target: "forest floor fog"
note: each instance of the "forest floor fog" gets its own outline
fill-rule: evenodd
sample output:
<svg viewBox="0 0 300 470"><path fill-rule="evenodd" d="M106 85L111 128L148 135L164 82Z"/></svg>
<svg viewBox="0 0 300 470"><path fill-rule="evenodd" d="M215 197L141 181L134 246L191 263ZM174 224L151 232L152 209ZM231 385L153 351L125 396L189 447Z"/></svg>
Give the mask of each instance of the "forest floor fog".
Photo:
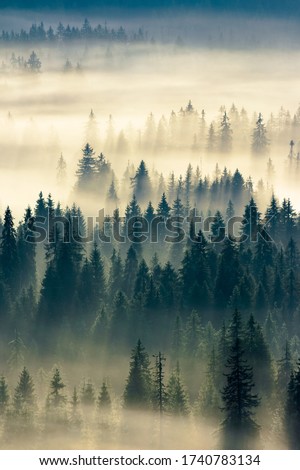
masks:
<svg viewBox="0 0 300 470"><path fill-rule="evenodd" d="M6 324L0 334L0 448L22 448L220 448L220 428L226 429L220 409L226 401L225 362L232 351L240 355L240 340L248 346L246 352L257 369L255 379L262 402L251 395L249 409L258 407L254 422L250 411L245 424L250 428L248 446L272 449L287 447L284 411L287 384L300 349L299 330L300 269L299 240L300 107L299 80L300 73L299 26L293 21L224 16L152 15L120 17L116 11L109 21L99 13L89 19L94 27L99 22L109 28L123 26L129 36L123 41L61 38L25 41L0 35L0 224L2 232L0 255L0 323ZM102 208L118 222L126 214L126 223L144 213L152 223L155 214L167 221L169 215L188 216L197 205L198 215L216 215L205 236L167 247L162 242L165 226L159 232L157 245L110 242L99 247L90 243L87 250L73 240L66 244L61 234L73 215L84 226L80 215L96 217ZM59 21L80 27L85 19L81 14L25 13L4 12L0 17L0 30L29 30L32 21L57 31ZM50 244L25 244L36 218L48 214L47 230L54 215L65 218ZM204 238L218 235L226 221L245 212L241 230L247 234L243 247L228 238L208 244ZM248 238L248 217L255 215L255 230L266 224L268 207L275 242L265 249L265 240ZM166 412L160 421L156 392L164 377L166 385ZM245 368L246 386L253 388L251 372ZM285 370L280 362L285 344L288 366ZM256 357L248 343L251 331L255 339ZM162 362L166 376L157 375ZM140 333L147 349L137 340ZM223 449L236 444L227 440ZM141 26L138 39L132 39Z"/></svg>

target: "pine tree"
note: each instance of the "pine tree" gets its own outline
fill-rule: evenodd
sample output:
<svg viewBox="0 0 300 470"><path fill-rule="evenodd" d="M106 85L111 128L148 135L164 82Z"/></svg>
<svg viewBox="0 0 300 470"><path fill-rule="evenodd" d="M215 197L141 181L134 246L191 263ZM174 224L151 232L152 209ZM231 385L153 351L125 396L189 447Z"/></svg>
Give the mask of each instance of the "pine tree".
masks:
<svg viewBox="0 0 300 470"><path fill-rule="evenodd" d="M287 387L290 380L291 375L293 371L293 367L292 358L289 341L287 339L285 343L284 354L277 362L278 365L276 387L277 386L278 397L280 401L285 401L287 397L286 398Z"/></svg>
<svg viewBox="0 0 300 470"><path fill-rule="evenodd" d="M144 216L148 223L150 229L151 226L151 223L155 215L155 211L151 202L150 200L148 204L148 205L144 213Z"/></svg>
<svg viewBox="0 0 300 470"><path fill-rule="evenodd" d="M220 126L220 151L226 153L230 152L232 148L232 131L230 121L226 112L227 111L225 111L222 118Z"/></svg>
<svg viewBox="0 0 300 470"><path fill-rule="evenodd" d="M58 185L60 186L66 183L66 171L67 165L65 160L62 154L61 153L59 160L58 158L57 169L56 167L57 174L56 176Z"/></svg>
<svg viewBox="0 0 300 470"><path fill-rule="evenodd" d="M124 274L123 287L124 291L128 298L131 298L133 294L134 288L134 284L138 269L138 263L137 254L135 248L131 244L127 252L124 269Z"/></svg>
<svg viewBox="0 0 300 470"><path fill-rule="evenodd" d="M244 179L241 174L239 170L237 169L234 174L231 181L231 190L232 200L234 204L238 204L241 202L245 188L244 187L245 184Z"/></svg>
<svg viewBox="0 0 300 470"><path fill-rule="evenodd" d="M37 217L43 217L47 218L48 214L48 213L45 200L42 192L40 192L39 195L38 199L36 202L34 213L34 216Z"/></svg>
<svg viewBox="0 0 300 470"><path fill-rule="evenodd" d="M14 400L14 408L17 414L22 414L28 410L32 410L35 402L34 387L33 381L26 367L24 367L19 377L18 383L15 389Z"/></svg>
<svg viewBox="0 0 300 470"><path fill-rule="evenodd" d="M151 379L149 366L150 364L148 355L139 339L136 346L132 351L130 363L130 368L124 392L124 407L127 409L146 409L150 407L151 391Z"/></svg>
<svg viewBox="0 0 300 470"><path fill-rule="evenodd" d="M120 201L119 200L116 189L115 181L113 180L110 185L107 193L106 200L106 201L108 208L114 208L114 209L118 207Z"/></svg>
<svg viewBox="0 0 300 470"><path fill-rule="evenodd" d="M134 293L134 297L142 302L147 291L149 287L150 281L149 269L144 259L142 259L139 265L139 266L135 281Z"/></svg>
<svg viewBox="0 0 300 470"><path fill-rule="evenodd" d="M14 340L10 341L9 345L10 349L10 355L8 361L9 368L12 370L15 370L24 364L24 353L25 349L26 349L22 339L19 334L19 333L16 329L15 332L15 336Z"/></svg>
<svg viewBox="0 0 300 470"><path fill-rule="evenodd" d="M260 222L260 217L261 215L252 196L249 202L245 207L242 224L242 233L243 237L247 243L253 242L257 242L258 237Z"/></svg>
<svg viewBox="0 0 300 470"><path fill-rule="evenodd" d="M183 350L184 339L183 336L183 331L181 319L179 315L177 315L174 324L172 332L171 347L171 353L172 359L176 362L179 360L182 354Z"/></svg>
<svg viewBox="0 0 300 470"><path fill-rule="evenodd" d="M98 132L98 126L96 117L94 112L93 109L91 109L85 131L86 142L89 142L93 147L97 147L99 143Z"/></svg>
<svg viewBox="0 0 300 470"><path fill-rule="evenodd" d="M111 257L110 258L111 263L109 275L109 293L112 298L114 298L117 292L122 288L123 276L123 265L122 260L119 251L118 254L114 248L113 252Z"/></svg>
<svg viewBox="0 0 300 470"><path fill-rule="evenodd" d="M17 250L19 258L19 263L20 285L23 288L28 288L31 286L35 289L36 279L36 244L32 240L33 234L32 229L33 219L32 212L29 206L26 210L24 218L24 222L19 224L17 232Z"/></svg>
<svg viewBox="0 0 300 470"><path fill-rule="evenodd" d="M209 129L207 140L207 151L210 152L214 152L216 149L216 144L217 138L214 126L214 123L211 123Z"/></svg>
<svg viewBox="0 0 300 470"><path fill-rule="evenodd" d="M122 291L117 291L113 299L112 314L110 324L111 335L110 342L111 346L115 348L119 353L127 343L128 323L128 316L127 308L128 302L126 297Z"/></svg>
<svg viewBox="0 0 300 470"><path fill-rule="evenodd" d="M166 387L164 383L164 364L166 359L160 351L155 357L155 365L153 379L153 390L152 399L154 410L158 411L161 419L166 408L167 402L167 396Z"/></svg>
<svg viewBox="0 0 300 470"><path fill-rule="evenodd" d="M196 237L192 236L192 242L189 241L190 249L186 250L184 257L182 261L182 266L180 270L182 285L183 300L187 307L194 309L199 309L200 307L208 309L211 303L211 297L210 286L211 280L208 259L209 250L208 247L208 243L200 229Z"/></svg>
<svg viewBox="0 0 300 470"><path fill-rule="evenodd" d="M272 367L271 355L260 326L255 320L251 313L245 329L245 338L244 342L245 356L249 366L253 369L253 378L255 385L255 389L260 396L269 397L272 391L274 381Z"/></svg>
<svg viewBox="0 0 300 470"><path fill-rule="evenodd" d="M6 208L5 214L0 246L1 248L0 263L2 274L3 280L11 290L13 294L17 293L20 287L19 266L19 258L17 250L17 236L15 228L11 211L9 207Z"/></svg>
<svg viewBox="0 0 300 470"><path fill-rule="evenodd" d="M4 376L1 376L0 379L0 416L3 416L5 413L7 409L9 401L9 397L8 386L6 382L6 380Z"/></svg>
<svg viewBox="0 0 300 470"><path fill-rule="evenodd" d="M179 282L177 273L169 261L162 269L160 275L160 279L159 294L162 304L166 309L173 310L173 309L177 303Z"/></svg>
<svg viewBox="0 0 300 470"><path fill-rule="evenodd" d="M215 214L213 224L212 222L211 229L212 236L211 237L211 241L215 243L219 243L223 241L225 237L225 223L222 215L220 211L218 209Z"/></svg>
<svg viewBox="0 0 300 470"><path fill-rule="evenodd" d="M166 407L168 412L177 416L187 416L189 412L188 398L181 380L179 364L177 361L177 365L175 370L173 370L168 382L166 390L167 396L167 403Z"/></svg>
<svg viewBox="0 0 300 470"><path fill-rule="evenodd" d="M65 396L61 393L65 387L65 385L62 380L59 369L55 368L53 376L50 383L50 390L48 398L48 404L49 406L54 408L58 408L65 404L67 400Z"/></svg>
<svg viewBox="0 0 300 470"><path fill-rule="evenodd" d="M222 308L226 307L232 294L235 287L238 283L240 279L241 273L241 267L239 261L237 249L236 244L229 238L224 241L219 263L215 287L215 293L214 297L216 306Z"/></svg>
<svg viewBox="0 0 300 470"><path fill-rule="evenodd" d="M41 62L36 53L34 52L36 51L32 51L29 58L26 63L26 66L31 72L36 73L40 72L41 66Z"/></svg>
<svg viewBox="0 0 300 470"><path fill-rule="evenodd" d="M132 179L132 182L133 192L140 203L144 203L148 198L148 201L150 196L151 198L151 184L147 169L144 161L142 160L137 170L135 175Z"/></svg>
<svg viewBox="0 0 300 470"><path fill-rule="evenodd" d="M226 220L227 222L235 215L234 206L231 200L229 200L228 203L228 205L226 209ZM233 236L233 234L228 234L229 236Z"/></svg>
<svg viewBox="0 0 300 470"><path fill-rule="evenodd" d="M267 153L267 151L269 143L267 136L267 131L263 122L263 118L261 113L259 113L258 119L256 123L256 126L253 132L252 137L252 153L256 155L263 155Z"/></svg>
<svg viewBox="0 0 300 470"><path fill-rule="evenodd" d="M80 191L93 191L94 189L95 178L96 170L96 161L94 157L95 153L92 147L91 147L88 142L82 150L83 155L78 164L78 168L76 173L77 177L77 189Z"/></svg>
<svg viewBox="0 0 300 470"><path fill-rule="evenodd" d="M95 402L95 394L94 387L89 378L87 382L84 381L81 390L80 396L81 404L88 407L93 406Z"/></svg>
<svg viewBox="0 0 300 470"><path fill-rule="evenodd" d="M300 431L300 362L298 361L297 367L296 371L292 372L288 385L287 390L287 397L285 407L285 412L284 421L287 437L289 449L298 450L300 449L299 437Z"/></svg>
<svg viewBox="0 0 300 470"><path fill-rule="evenodd" d="M98 246L94 244L90 257L89 261L90 261L92 280L94 307L96 309L98 308L101 301L105 298L106 286L105 274L104 270L104 266L100 250Z"/></svg>
<svg viewBox="0 0 300 470"><path fill-rule="evenodd" d="M186 355L190 360L193 358L198 356L199 351L199 347L202 334L202 327L199 315L194 309L189 316L186 322L184 338L184 350Z"/></svg>
<svg viewBox="0 0 300 470"><path fill-rule="evenodd" d="M111 399L108 389L108 387L105 381L103 381L99 395L97 401L97 405L99 410L102 411L110 411L112 406Z"/></svg>
<svg viewBox="0 0 300 470"><path fill-rule="evenodd" d="M169 217L171 208L170 207L167 201L165 193L163 193L162 197L158 205L157 214L165 219L166 219Z"/></svg>
<svg viewBox="0 0 300 470"><path fill-rule="evenodd" d="M242 341L238 333L232 343L229 356L227 362L227 367L229 371L226 375L227 382L222 392L222 398L224 405L223 410L225 417L221 425L222 433L222 447L226 449L251 449L255 448L255 442L258 437L258 432L259 428L253 418L255 408L259 405L259 400L256 394L253 393L253 378L252 369L247 365L242 347Z"/></svg>

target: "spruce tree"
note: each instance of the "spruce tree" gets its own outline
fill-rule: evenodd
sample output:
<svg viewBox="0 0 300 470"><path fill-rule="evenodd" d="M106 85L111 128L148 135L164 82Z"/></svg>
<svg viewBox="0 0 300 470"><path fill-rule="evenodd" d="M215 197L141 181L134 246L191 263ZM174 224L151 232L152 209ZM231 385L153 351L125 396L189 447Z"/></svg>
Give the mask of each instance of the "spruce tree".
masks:
<svg viewBox="0 0 300 470"><path fill-rule="evenodd" d="M6 382L6 380L4 376L1 376L0 379L0 416L3 416L5 413L7 409L9 401L9 397L8 386Z"/></svg>
<svg viewBox="0 0 300 470"><path fill-rule="evenodd" d="M85 406L89 407L94 405L95 401L95 392L94 387L90 379L88 379L86 383L84 380L81 390L80 399L82 405Z"/></svg>
<svg viewBox="0 0 300 470"><path fill-rule="evenodd" d="M130 368L124 392L124 407L127 409L146 409L150 407L151 391L151 385L150 364L148 355L140 340L138 340L136 347L132 350L130 364Z"/></svg>
<svg viewBox="0 0 300 470"><path fill-rule="evenodd" d="M58 160L56 171L57 171L57 175L56 176L58 185L61 186L66 183L66 171L67 165L65 160L62 154L61 154Z"/></svg>
<svg viewBox="0 0 300 470"><path fill-rule="evenodd" d="M14 398L14 409L17 414L22 414L27 411L32 409L35 403L34 386L32 378L29 373L26 367L24 367L19 377L18 383L15 389Z"/></svg>
<svg viewBox="0 0 300 470"><path fill-rule="evenodd" d="M225 111L222 118L220 126L220 133L219 137L220 141L220 151L226 153L230 152L232 148L232 131L230 121L226 111Z"/></svg>
<svg viewBox="0 0 300 470"><path fill-rule="evenodd" d="M252 369L247 363L242 345L243 339L242 334L242 325L239 313L235 311L230 328L231 336L231 345L229 355L226 366L228 371L226 375L226 384L223 389L222 394L222 398L224 405L222 409L225 414L225 417L221 425L222 439L222 447L226 449L241 449L254 448L258 437L259 427L253 418L255 408L259 405L259 400L257 395L253 393L254 386Z"/></svg>
<svg viewBox="0 0 300 470"><path fill-rule="evenodd" d="M175 370L173 370L169 379L166 390L167 396L167 403L166 408L168 412L176 416L187 416L189 412L188 398L181 379L180 372L179 364L177 361L177 365Z"/></svg>
<svg viewBox="0 0 300 470"><path fill-rule="evenodd" d="M297 369L291 374L287 389L287 397L285 407L285 413L284 420L289 449L298 450L300 449L299 434L300 436L300 362L298 360Z"/></svg>
<svg viewBox="0 0 300 470"><path fill-rule="evenodd" d="M5 212L3 228L1 238L0 246L1 250L0 261L0 265L2 273L3 280L11 290L13 294L16 294L20 288L19 263L19 258L17 248L17 236L15 228L11 211L8 206Z"/></svg>
<svg viewBox="0 0 300 470"><path fill-rule="evenodd" d="M8 359L8 363L9 367L11 370L15 370L24 364L24 353L25 349L26 349L23 341L19 334L19 333L16 328L15 333L15 338L11 341L9 343L10 350L10 354Z"/></svg>
<svg viewBox="0 0 300 470"><path fill-rule="evenodd" d="M152 401L154 409L159 412L161 418L166 408L167 402L167 396L166 387L164 381L165 372L164 371L164 367L166 359L160 351L155 357L155 364L153 378L153 382Z"/></svg>
<svg viewBox="0 0 300 470"><path fill-rule="evenodd" d="M293 369L292 357L290 348L290 344L288 340L286 340L284 350L284 354L277 362L278 367L277 372L277 380L276 382L278 397L280 401L285 401L286 397L287 387L290 380Z"/></svg>
<svg viewBox="0 0 300 470"><path fill-rule="evenodd" d="M88 142L82 150L83 155L78 164L78 168L76 173L77 177L77 189L80 191L93 191L94 189L95 178L96 170L96 161L94 156L95 154L93 149Z"/></svg>
<svg viewBox="0 0 300 470"><path fill-rule="evenodd" d="M134 193L139 203L143 203L151 197L151 183L146 165L143 159L137 170L135 175L132 179L133 195Z"/></svg>
<svg viewBox="0 0 300 470"><path fill-rule="evenodd" d="M252 149L252 153L256 155L263 155L267 153L267 151L269 143L267 136L267 131L263 121L263 118L261 113L259 113L258 119L256 123L256 126L253 132L252 137L252 143L251 147Z"/></svg>
<svg viewBox="0 0 300 470"><path fill-rule="evenodd" d="M110 411L112 406L111 399L109 392L108 387L105 381L103 381L99 395L97 401L97 405L99 410L102 411Z"/></svg>
<svg viewBox="0 0 300 470"><path fill-rule="evenodd" d="M65 385L62 380L59 369L55 368L53 376L50 382L50 390L48 398L48 404L49 406L54 408L58 408L65 404L67 400L65 396L62 392L65 387Z"/></svg>

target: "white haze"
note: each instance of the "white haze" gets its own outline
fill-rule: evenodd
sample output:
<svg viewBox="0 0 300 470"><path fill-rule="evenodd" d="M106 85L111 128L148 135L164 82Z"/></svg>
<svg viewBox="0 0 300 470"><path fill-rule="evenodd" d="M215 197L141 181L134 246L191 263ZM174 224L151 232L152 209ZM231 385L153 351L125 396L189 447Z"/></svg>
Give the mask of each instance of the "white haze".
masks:
<svg viewBox="0 0 300 470"><path fill-rule="evenodd" d="M0 61L9 64L12 52L27 58L33 48L42 60L42 72L36 76L2 69L0 76L0 206L1 214L8 203L18 219L27 204L33 205L40 190L53 193L54 199L71 204L77 162L81 155L81 149L85 143L85 130L90 110L94 110L97 119L100 143L105 140L109 116L112 115L116 133L122 128L129 129L134 136L144 129L146 117L152 112L157 123L163 114L168 120L172 109L176 112L190 100L198 111L205 110L207 122L218 119L221 104L229 110L233 102L240 110L244 106L251 120L253 112L261 112L267 121L271 112L276 114L282 105L294 114L298 106L297 90L300 76L300 54L296 49L265 47L238 49L239 38L244 39L241 31L244 24L247 37L253 27L253 34L262 39L263 21L232 21L232 27L237 35L236 47L203 47L202 42L196 40L196 19L192 22L191 33L187 32L188 19L184 17L181 23L178 19L158 22L154 19L126 19L125 23L116 19L111 23L122 24L131 31L139 25L145 25L150 34L160 32L163 24L171 39L177 30L192 46L176 47L174 43L156 44L107 46L101 43L91 46L82 43L49 47L38 45L24 47L19 44L0 46ZM232 156L207 156L205 152L193 153L186 151L175 154L151 154L107 155L118 177L122 176L129 160L136 164L144 157L150 170L153 166L167 177L171 169L179 176L191 161L194 168L198 165L203 173L211 173L217 161L221 169L226 165L232 172L238 167L246 178L251 174L255 183L265 177L267 158L259 165L250 158L249 145ZM271 146L270 155L275 165L277 177L273 183L278 198L291 197L296 209L300 209L294 186L284 184L281 177L288 150L288 140L285 147ZM68 182L63 188L56 185L56 165L61 152L68 164ZM266 44L289 24L292 42L295 34L294 23L266 22L270 32L265 31ZM82 73L62 73L67 58L75 65L80 62ZM24 25L19 18L12 19L8 13L1 21L17 29ZM58 18L72 23L72 19L47 15L45 23L58 24ZM223 26L228 33L230 27L230 18L226 17ZM214 34L223 23L218 18ZM80 24L83 18L75 17L73 22ZM43 15L36 14L34 20L43 20ZM25 27L32 21L32 17L27 17ZM101 144L95 151L101 152ZM202 17L199 24L206 23ZM13 118L6 118L9 112ZM297 136L289 136L297 140Z"/></svg>

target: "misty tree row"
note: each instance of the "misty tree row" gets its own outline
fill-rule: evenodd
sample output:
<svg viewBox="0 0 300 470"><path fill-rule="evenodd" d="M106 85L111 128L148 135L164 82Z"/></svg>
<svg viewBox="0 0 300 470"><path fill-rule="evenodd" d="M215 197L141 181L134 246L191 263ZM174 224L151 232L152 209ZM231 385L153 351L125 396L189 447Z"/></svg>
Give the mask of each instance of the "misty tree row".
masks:
<svg viewBox="0 0 300 470"><path fill-rule="evenodd" d="M137 168L129 162L120 182L118 180L110 162L102 152L97 157L92 147L86 143L76 172L75 197L95 198L99 205L105 201L105 211L109 214L120 207L124 207L125 200L131 193L139 207L135 213L133 209L129 211L131 215L141 215L143 209L148 213L154 215L155 211L153 204L158 204L163 194L166 199L169 209L167 213L161 214L158 210L156 214L166 216L170 215L177 216L188 215L191 209L195 208L203 216L207 210L207 215L211 215L213 211L219 209L230 212L230 216L234 216L234 209L237 214L242 212L243 207L253 195L258 200L259 204L264 204L266 199L271 199L272 189L268 184L273 180L275 168L270 158L267 164L267 187L264 185L263 178L259 180L255 191L251 176L245 180L238 168L233 174L225 167L222 172L217 164L212 178L202 175L198 165L194 171L190 163L183 178L181 174L178 179L172 171L167 180L162 173L158 173L155 169L149 174L145 161L143 159ZM297 160L291 156L286 167L286 171L291 185L298 174ZM61 154L57 166L57 183L63 185L66 179L66 162ZM226 207L230 203L235 205L235 209ZM291 204L285 199L285 204ZM130 204L134 204L133 199Z"/></svg>
<svg viewBox="0 0 300 470"><path fill-rule="evenodd" d="M54 366L51 378L42 368L37 371L37 390L28 369L24 367L20 375L12 398L4 375L0 379L0 418L3 428L3 445L16 445L21 438L22 446L32 446L38 432L42 434L41 447L53 432L64 433L64 445L66 445L68 433L74 438L74 432L79 438L89 424L100 433L122 434L124 426L129 427L130 411L141 412L154 412L152 420L160 416L159 428L165 427L164 434L168 434L168 419L163 423L163 418L172 416L178 419L177 426L186 426L193 420L200 423L211 422L218 432L218 439L213 443L217 448L234 449L260 448L263 441L263 427L258 424L257 419L263 419L266 427L270 426L270 418L277 418L271 432L280 436L281 444L293 449L299 449L299 429L300 405L299 398L300 376L300 363L295 364L291 352L289 342L285 343L281 358L274 364L260 325L251 316L245 324L239 312L235 310L228 328L223 327L218 333L215 342L208 338L209 353L201 358L189 357L189 362L183 360L181 371L178 359L173 355L173 366L169 368L169 378L166 383L165 373L166 359L162 353L154 355L155 360L152 366L149 356L139 339L132 351L128 375L122 396L113 396L106 378L97 393L92 379L82 379L80 391L75 384L71 398L67 396L59 368ZM10 370L15 373L23 361L24 344L17 334L15 339L10 343L11 351L9 362ZM190 380L190 372L202 376L196 396L188 390L184 382ZM189 326L195 337L199 331L199 323ZM108 373L114 357L107 355ZM199 364L206 359L204 372ZM134 427L139 429L135 419ZM259 413L258 407L264 410ZM74 378L69 378L74 384Z"/></svg>
<svg viewBox="0 0 300 470"><path fill-rule="evenodd" d="M205 109L199 114L190 101L186 107L180 109L177 113L172 111L169 118L163 116L157 121L151 112L146 120L144 128L136 131L131 128L123 129L116 133L112 116L109 117L106 131L101 133L101 140L98 124L94 112L91 111L86 132L86 141L96 148L101 144L104 151L108 153L126 154L132 151L143 151L148 153L174 150L181 151L186 148L195 152L204 151L208 153L229 153L233 151L246 152L251 151L253 155L263 156L268 154L271 145L282 145L287 147L291 140L295 139L293 151L295 159L300 149L299 143L296 139L300 126L300 109L293 115L282 107L277 116L272 113L265 126L262 114L254 113L251 120L243 107L240 112L234 104L227 112L225 107L221 106L217 119L207 123ZM284 161L289 152L282 156Z"/></svg>
<svg viewBox="0 0 300 470"><path fill-rule="evenodd" d="M73 41L78 41L82 40L87 41L91 40L95 41L118 42L123 42L127 43L132 42L143 42L148 41L146 34L141 27L137 31L128 33L121 25L116 31L114 28L109 28L105 21L104 25L99 24L93 28L87 18L85 19L81 27L68 25L64 26L60 21L56 29L51 26L46 30L42 21L40 24L33 23L27 31L22 28L20 32L10 31L5 31L3 30L0 36L0 44L9 42L14 43L24 43L28 44L37 43L59 43Z"/></svg>
<svg viewBox="0 0 300 470"><path fill-rule="evenodd" d="M15 328L36 347L59 347L59 339L66 331L83 341L99 335L125 345L132 340L132 331L146 337L149 345L163 337L170 339L170 324L175 324L178 314L185 322L193 309L199 311L204 322L211 321L216 328L227 318L228 310L237 307L244 313L254 312L256 317L265 324L272 343L272 350L276 355L282 345L279 339L283 327L298 345L299 327L300 270L299 255L299 220L289 200L284 200L281 207L273 196L263 221L253 198L247 204L239 221L239 241L225 231L225 222L221 212L217 211L210 221L208 234L198 229L192 216L186 227L187 237L179 242L166 242L167 227L162 223L158 230L158 239L154 244L150 238L139 244L139 227L134 228L136 241L132 241L126 225L130 219L139 222L141 211L135 196L127 207L124 222L120 222L119 210L115 210L114 217L93 227L94 242L80 243L75 236L76 226L83 237L87 230L83 216L78 206L64 209L58 204L56 208L50 195L46 202L41 192L33 214L29 207L26 211L25 216L16 229L10 209L6 210L2 226L0 261L1 278L0 287L0 310L4 332L12 334ZM156 213L165 221L172 211L185 210L179 199L171 209L163 193ZM44 216L43 229L51 231L43 243L33 243L41 225L34 220ZM122 243L113 237L107 243L107 235L115 232L126 236ZM144 215L150 224L155 215L153 207L151 213L148 206ZM233 218L233 204L229 201L226 218Z"/></svg>

